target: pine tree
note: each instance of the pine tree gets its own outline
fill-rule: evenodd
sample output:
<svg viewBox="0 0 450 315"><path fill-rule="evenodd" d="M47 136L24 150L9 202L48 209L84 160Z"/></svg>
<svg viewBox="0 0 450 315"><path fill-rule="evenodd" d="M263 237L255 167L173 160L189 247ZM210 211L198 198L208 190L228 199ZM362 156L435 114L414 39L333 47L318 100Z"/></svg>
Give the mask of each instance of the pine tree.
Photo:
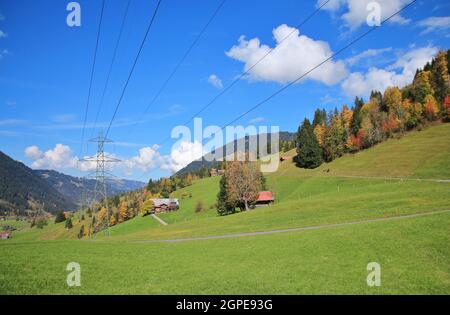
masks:
<svg viewBox="0 0 450 315"><path fill-rule="evenodd" d="M72 220L70 217L66 220L65 227L67 229L71 229L73 227Z"/></svg>
<svg viewBox="0 0 450 315"><path fill-rule="evenodd" d="M78 238L79 239L80 239L84 236L85 232L85 230L84 225L82 225L79 232L77 236Z"/></svg>
<svg viewBox="0 0 450 315"><path fill-rule="evenodd" d="M362 98L355 97L355 104L353 110L352 120L350 128L351 129L351 133L356 136L358 132L361 127L362 117L361 113L361 109L364 104L364 102Z"/></svg>
<svg viewBox="0 0 450 315"><path fill-rule="evenodd" d="M220 216L227 215L235 212L235 208L232 204L231 206L227 200L227 186L226 175L225 175L221 177L221 178L219 186L219 192L217 196L217 211Z"/></svg>
<svg viewBox="0 0 450 315"><path fill-rule="evenodd" d="M297 166L304 168L316 168L322 164L322 150L318 142L313 129L309 120L305 119L303 123L299 129L297 137L297 155L295 159Z"/></svg>
<svg viewBox="0 0 450 315"><path fill-rule="evenodd" d="M431 75L432 79L431 81L435 94L434 93L435 98L440 105L446 96L450 94L450 79L448 71L448 67L447 54L441 51L435 58L432 67Z"/></svg>
<svg viewBox="0 0 450 315"><path fill-rule="evenodd" d="M54 223L59 223L65 221L66 219L65 215L63 211L58 211L56 214Z"/></svg>

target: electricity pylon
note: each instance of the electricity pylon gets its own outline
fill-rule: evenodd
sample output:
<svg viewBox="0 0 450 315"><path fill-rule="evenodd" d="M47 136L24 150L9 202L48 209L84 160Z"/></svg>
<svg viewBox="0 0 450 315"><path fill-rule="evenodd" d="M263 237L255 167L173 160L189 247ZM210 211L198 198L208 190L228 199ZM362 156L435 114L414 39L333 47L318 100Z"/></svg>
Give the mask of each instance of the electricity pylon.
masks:
<svg viewBox="0 0 450 315"><path fill-rule="evenodd" d="M120 160L112 157L105 154L104 148L106 143L112 143L112 140L108 139L104 137L102 132L100 132L98 137L89 140L89 142L97 143L97 153L95 156L83 158L82 161L89 162L96 162L96 171L91 176L93 175L96 181L94 191L94 195L93 202L97 201L98 196L104 204L106 214L103 220L103 230L106 235L109 236L109 210L107 197L106 184L106 179L113 176L105 172L105 167L106 163L119 162Z"/></svg>

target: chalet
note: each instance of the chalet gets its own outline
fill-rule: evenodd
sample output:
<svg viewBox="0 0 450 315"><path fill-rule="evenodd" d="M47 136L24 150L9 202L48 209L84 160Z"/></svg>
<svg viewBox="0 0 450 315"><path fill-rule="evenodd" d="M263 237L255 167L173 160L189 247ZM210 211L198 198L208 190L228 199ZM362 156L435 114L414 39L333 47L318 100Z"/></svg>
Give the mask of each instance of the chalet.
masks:
<svg viewBox="0 0 450 315"><path fill-rule="evenodd" d="M220 176L224 174L225 172L225 170L218 169L212 168L210 172L210 176L213 177Z"/></svg>
<svg viewBox="0 0 450 315"><path fill-rule="evenodd" d="M1 232L0 235L0 239L7 239L11 238L11 233L9 232Z"/></svg>
<svg viewBox="0 0 450 315"><path fill-rule="evenodd" d="M156 213L160 213L172 211L175 211L179 209L179 203L178 199L172 198L162 198L164 199L158 198L154 198L156 199L152 199L152 200L154 204L153 212Z"/></svg>
<svg viewBox="0 0 450 315"><path fill-rule="evenodd" d="M270 191L260 191L259 194L258 199L254 202L253 207L260 207L267 206L273 203L274 202L274 198L272 192Z"/></svg>

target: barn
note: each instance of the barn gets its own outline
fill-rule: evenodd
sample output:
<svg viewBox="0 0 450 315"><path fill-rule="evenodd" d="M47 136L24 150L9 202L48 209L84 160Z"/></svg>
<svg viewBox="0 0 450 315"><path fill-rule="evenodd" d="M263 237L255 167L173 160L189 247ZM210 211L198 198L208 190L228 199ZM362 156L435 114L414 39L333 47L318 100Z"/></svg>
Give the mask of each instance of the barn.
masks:
<svg viewBox="0 0 450 315"><path fill-rule="evenodd" d="M274 201L273 193L270 191L260 191L259 194L258 199L254 202L253 206L256 207L260 207L267 206L273 203Z"/></svg>

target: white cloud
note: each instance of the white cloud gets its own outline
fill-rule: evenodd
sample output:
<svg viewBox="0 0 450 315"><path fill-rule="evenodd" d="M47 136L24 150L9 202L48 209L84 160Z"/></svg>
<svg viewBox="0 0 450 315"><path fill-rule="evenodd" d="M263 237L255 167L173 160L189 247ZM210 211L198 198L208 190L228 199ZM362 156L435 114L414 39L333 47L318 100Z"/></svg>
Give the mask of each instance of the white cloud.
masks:
<svg viewBox="0 0 450 315"><path fill-rule="evenodd" d="M358 63L362 60L367 58L371 58L382 54L386 52L392 51L392 50L391 46L387 48L377 49L368 49L360 53L345 60L345 61L348 65L352 66Z"/></svg>
<svg viewBox="0 0 450 315"><path fill-rule="evenodd" d="M58 170L65 169L76 168L78 159L72 155L71 147L61 144L56 144L55 148L47 151L43 152L36 146L31 146L26 148L25 151L26 156L32 160L32 168L39 169L51 169Z"/></svg>
<svg viewBox="0 0 450 315"><path fill-rule="evenodd" d="M191 162L202 157L204 154L202 144L197 141L193 142L183 141L174 147L170 154L162 156L158 151L159 145L146 146L139 149L138 154L129 158L119 158L120 162L108 163L108 171L117 171L122 173L127 176L131 176L136 171L142 173L147 173L154 169L159 168L173 173L188 165ZM59 171L70 170L78 170L84 172L95 170L96 166L95 161L79 161L78 157L74 155L70 147L62 144L56 144L55 147L44 152L38 146L34 145L30 146L25 149L25 154L32 162L31 167L34 169L50 169ZM108 157L118 158L117 156L111 154L105 153Z"/></svg>
<svg viewBox="0 0 450 315"><path fill-rule="evenodd" d="M33 145L34 146L30 146L25 149L25 155L33 160L36 160L42 157L42 153L43 154L37 146Z"/></svg>
<svg viewBox="0 0 450 315"><path fill-rule="evenodd" d="M129 159L122 162L125 166L127 172L131 172L136 169L143 172L147 172L156 167L160 161L161 157L158 151L158 145L154 145L151 147L144 147L139 150L139 154Z"/></svg>
<svg viewBox="0 0 450 315"><path fill-rule="evenodd" d="M8 36L7 35L4 31L0 30L0 38L4 38Z"/></svg>
<svg viewBox="0 0 450 315"><path fill-rule="evenodd" d="M366 23L368 14L371 12L367 10L367 5L372 2L375 2L372 0L332 0L322 8L335 14L342 11L341 19L343 19L347 27L353 30ZM380 4L381 10L381 21L389 17L410 2L410 0L377 0L376 2ZM397 15L389 21L394 23L403 24L407 23L410 21L399 15ZM317 6L323 4L325 0L317 0Z"/></svg>
<svg viewBox="0 0 450 315"><path fill-rule="evenodd" d="M276 47L268 56L267 54L271 49L268 45L261 44L258 38L247 40L242 35L239 40L239 45L233 47L226 53L229 57L243 62L246 71L266 56L258 65L249 71L248 78L257 81L274 81L280 83L286 83L296 79L331 56L332 52L327 42L316 40L300 34L299 30L283 24L272 31L276 42ZM330 85L337 83L347 75L347 71L342 61L336 61L330 60L310 73L305 79L310 79Z"/></svg>
<svg viewBox="0 0 450 315"><path fill-rule="evenodd" d="M366 73L357 72L353 73L346 79L342 83L342 90L349 96L368 96L372 90L384 91L389 86L395 86L402 87L412 82L417 68L421 68L429 61L430 61L439 50L435 47L425 47L411 50L405 54L402 54L398 60L386 69L380 69L372 66Z"/></svg>
<svg viewBox="0 0 450 315"><path fill-rule="evenodd" d="M221 79L215 74L211 74L208 79L208 82L215 87L221 89L223 88L223 85Z"/></svg>
<svg viewBox="0 0 450 315"><path fill-rule="evenodd" d="M430 17L420 21L418 23L419 26L424 28L424 30L420 33L423 34L427 34L431 32L438 31L442 31L450 29L450 16L446 16L448 17Z"/></svg>
<svg viewBox="0 0 450 315"><path fill-rule="evenodd" d="M201 158L204 154L203 148L202 144L198 141L190 142L186 141L182 141L179 145L173 148L172 149L170 156L164 156L161 166L161 169L170 171L171 172L175 172L181 169L186 166L193 161Z"/></svg>

